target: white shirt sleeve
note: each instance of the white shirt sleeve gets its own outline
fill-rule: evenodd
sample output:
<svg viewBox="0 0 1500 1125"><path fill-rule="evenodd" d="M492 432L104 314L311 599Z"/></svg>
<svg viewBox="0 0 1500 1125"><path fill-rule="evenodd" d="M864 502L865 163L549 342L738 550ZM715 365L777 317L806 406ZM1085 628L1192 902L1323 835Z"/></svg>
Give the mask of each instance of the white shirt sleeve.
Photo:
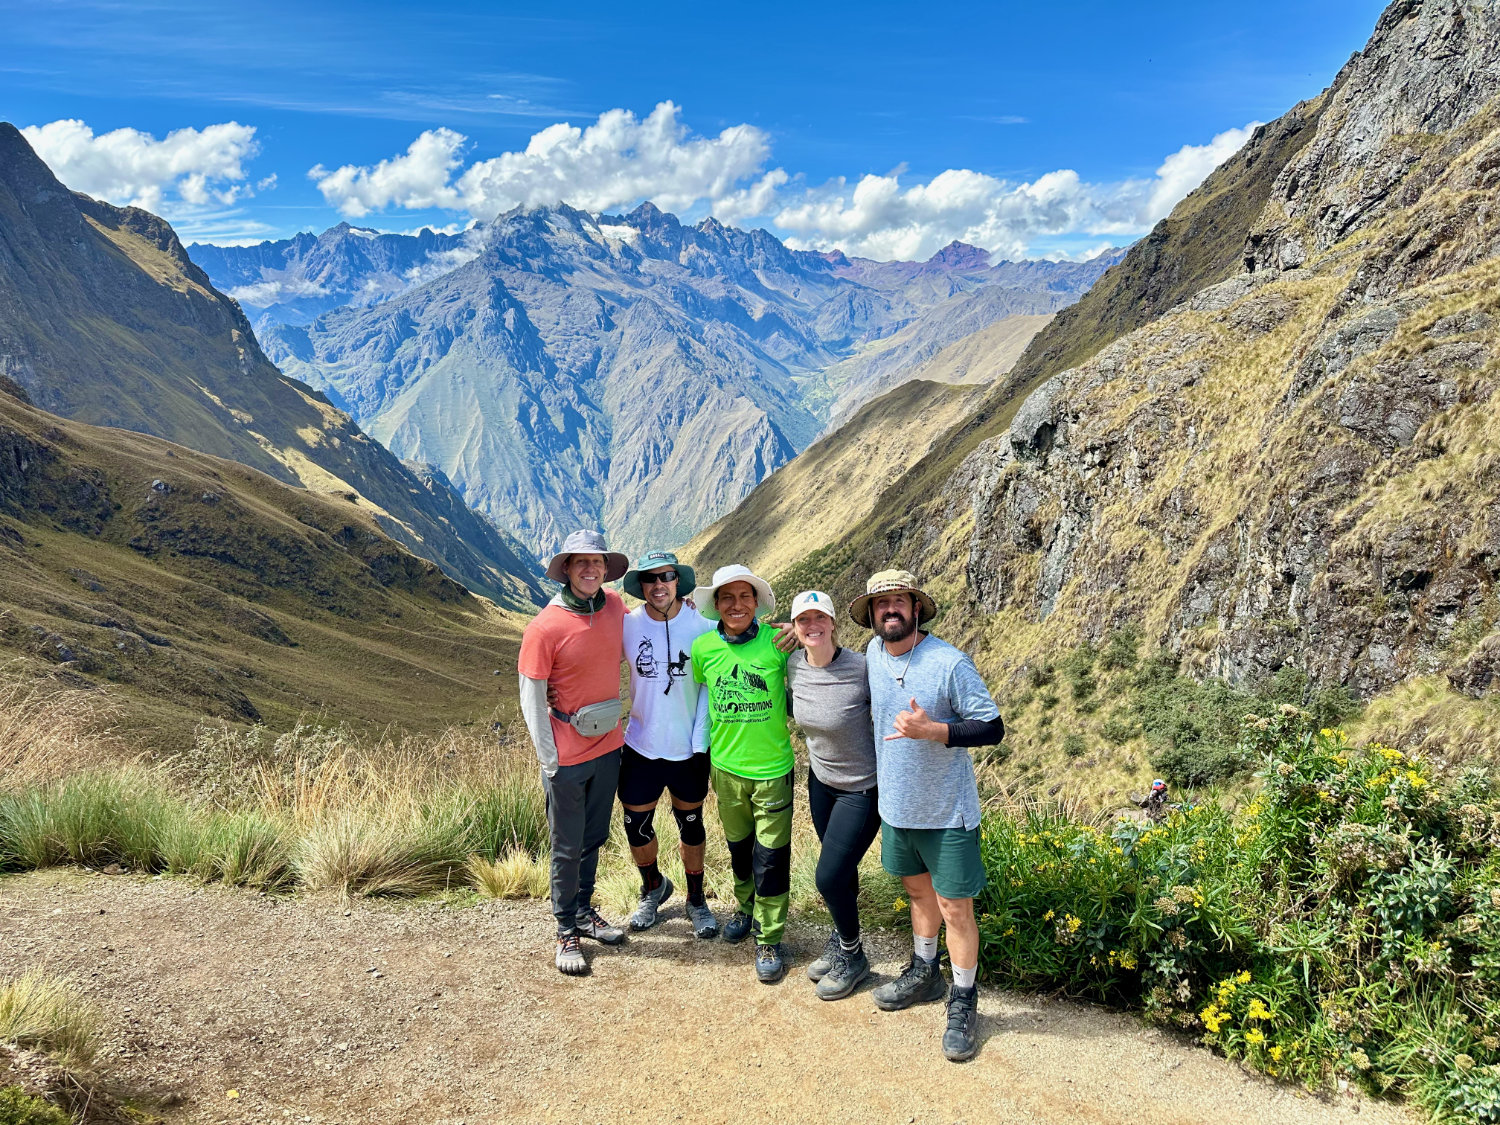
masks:
<svg viewBox="0 0 1500 1125"><path fill-rule="evenodd" d="M693 724L691 744L694 753L704 752L708 750L709 714L709 707L708 688L706 684L700 686L696 710Z"/></svg>
<svg viewBox="0 0 1500 1125"><path fill-rule="evenodd" d="M520 675L520 702L523 718L529 731L543 773L550 778L556 775L559 765L559 755L551 725L550 710L547 701L547 681Z"/></svg>

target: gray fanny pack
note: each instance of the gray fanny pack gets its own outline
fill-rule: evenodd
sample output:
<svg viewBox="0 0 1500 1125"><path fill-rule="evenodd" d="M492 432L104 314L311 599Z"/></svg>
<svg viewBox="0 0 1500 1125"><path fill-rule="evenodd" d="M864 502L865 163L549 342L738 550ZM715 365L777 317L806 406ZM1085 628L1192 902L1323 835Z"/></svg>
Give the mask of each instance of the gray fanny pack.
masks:
<svg viewBox="0 0 1500 1125"><path fill-rule="evenodd" d="M551 714L560 721L568 723L580 734L588 738L596 738L618 727L621 716L621 702L616 698L587 705L572 713L564 712L555 708L550 709Z"/></svg>

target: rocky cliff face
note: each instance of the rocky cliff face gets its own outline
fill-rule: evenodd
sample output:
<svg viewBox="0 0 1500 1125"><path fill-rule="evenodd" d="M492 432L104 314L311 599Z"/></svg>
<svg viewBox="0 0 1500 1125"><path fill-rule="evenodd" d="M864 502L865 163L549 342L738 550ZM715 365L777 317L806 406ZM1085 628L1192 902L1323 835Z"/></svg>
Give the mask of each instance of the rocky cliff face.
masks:
<svg viewBox="0 0 1500 1125"><path fill-rule="evenodd" d="M424 484L319 393L284 375L264 356L241 310L213 288L205 274L190 261L168 223L144 211L118 208L71 192L61 185L12 126L0 123L0 374L13 378L45 410L84 422L150 433L207 453L240 461L275 478L322 492L348 492L371 510L391 534L478 590L520 605L540 595L536 565L520 547L445 493L434 477Z"/></svg>
<svg viewBox="0 0 1500 1125"><path fill-rule="evenodd" d="M739 231L710 219L691 227L647 204L626 216L594 216L562 206L509 213L481 230L476 258L370 308L342 307L301 326L283 323L263 334L270 353L286 370L320 388L399 455L438 465L470 504L546 555L575 527L596 522L625 549L683 542L814 440L834 402L854 406L899 381L899 374L951 341L1015 314L1049 312L1077 298L1106 263L1000 263L970 247L951 247L929 263L876 263L790 250L765 231Z"/></svg>
<svg viewBox="0 0 1500 1125"><path fill-rule="evenodd" d="M1094 637L1131 620L1201 671L1251 683L1289 664L1367 697L1453 662L1456 646L1493 623L1500 566L1500 425L1493 400L1500 366L1500 19L1494 4L1398 1L1385 12L1367 48L1348 63L1318 109L1314 134L1280 167L1242 246L1240 270L1046 382L1024 401L1007 433L983 441L948 482L950 512L973 520L966 569L968 596L988 615L995 649L1023 662L1029 645L998 640L1005 623L1043 622L1030 643Z"/></svg>

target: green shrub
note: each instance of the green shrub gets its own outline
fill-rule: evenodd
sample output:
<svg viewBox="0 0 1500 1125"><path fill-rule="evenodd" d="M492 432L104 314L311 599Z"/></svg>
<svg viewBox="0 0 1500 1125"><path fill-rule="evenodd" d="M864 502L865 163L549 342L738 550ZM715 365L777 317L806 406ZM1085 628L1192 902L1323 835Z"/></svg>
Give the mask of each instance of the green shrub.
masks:
<svg viewBox="0 0 1500 1125"><path fill-rule="evenodd" d="M1086 742L1083 736L1076 732L1071 732L1064 736L1062 747L1064 754L1070 758L1082 757L1086 750Z"/></svg>
<svg viewBox="0 0 1500 1125"><path fill-rule="evenodd" d="M1030 666L1027 670L1027 683L1033 689L1038 689L1049 686L1055 681L1056 675L1055 666L1050 662Z"/></svg>
<svg viewBox="0 0 1500 1125"><path fill-rule="evenodd" d="M17 1086L0 1087L0 1125L71 1125L73 1118L59 1107L41 1098L30 1095Z"/></svg>
<svg viewBox="0 0 1500 1125"><path fill-rule="evenodd" d="M1099 668L1105 672L1129 670L1136 665L1141 635L1140 628L1132 623L1110 632L1099 658Z"/></svg>
<svg viewBox="0 0 1500 1125"><path fill-rule="evenodd" d="M1153 825L1126 820L1104 830L1034 806L986 821L981 845L991 881L979 900L982 971L987 978L1027 988L1056 989L1141 1008L1154 1021L1196 1032L1207 1043L1268 1073L1320 1087L1342 1078L1376 1092L1405 1092L1442 1120L1500 1121L1500 807L1492 778L1473 770L1441 782L1423 761L1386 746L1352 748L1338 729L1313 725L1311 713L1286 704L1244 719L1236 753L1261 764L1259 793L1236 814L1210 799Z"/></svg>

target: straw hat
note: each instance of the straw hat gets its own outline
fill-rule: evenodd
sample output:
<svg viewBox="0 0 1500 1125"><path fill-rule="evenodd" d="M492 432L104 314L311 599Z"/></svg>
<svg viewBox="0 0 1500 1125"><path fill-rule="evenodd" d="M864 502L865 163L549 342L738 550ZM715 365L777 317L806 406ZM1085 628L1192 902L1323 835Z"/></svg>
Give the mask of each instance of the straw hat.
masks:
<svg viewBox="0 0 1500 1125"><path fill-rule="evenodd" d="M894 569L876 573L868 580L866 592L853 600L850 606L850 615L856 623L867 628L871 627L870 604L875 597L888 593L905 592L911 593L917 607L918 623L926 623L936 615L937 609L934 600L920 589L916 577L910 571Z"/></svg>

